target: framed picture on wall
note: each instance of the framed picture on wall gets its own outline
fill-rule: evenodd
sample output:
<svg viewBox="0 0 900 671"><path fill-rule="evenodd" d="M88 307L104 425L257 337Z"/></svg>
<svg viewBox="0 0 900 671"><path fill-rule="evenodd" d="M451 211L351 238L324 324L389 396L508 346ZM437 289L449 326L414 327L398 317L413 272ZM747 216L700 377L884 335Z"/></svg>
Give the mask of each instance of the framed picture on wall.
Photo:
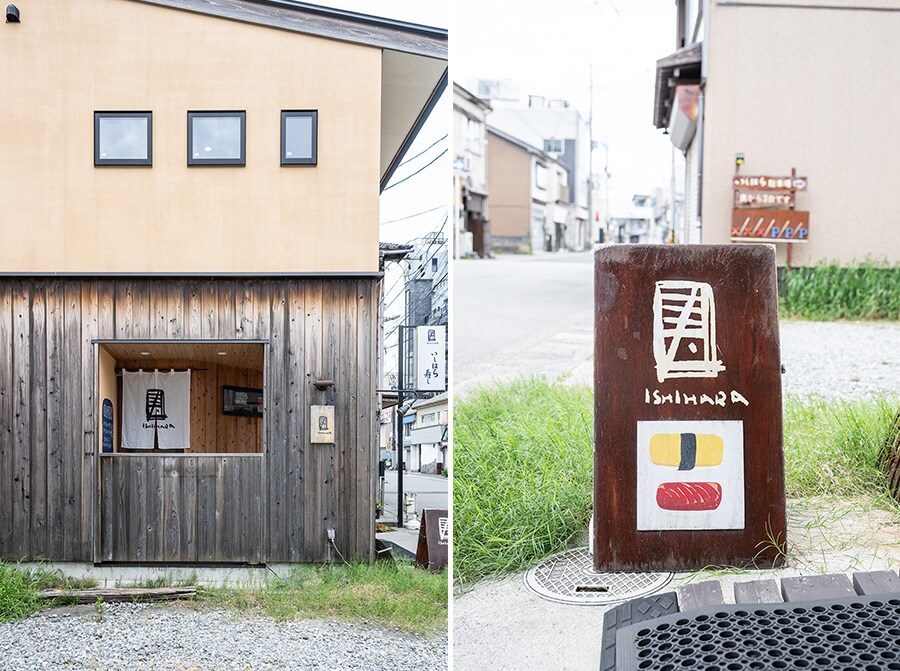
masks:
<svg viewBox="0 0 900 671"><path fill-rule="evenodd" d="M224 385L223 388L223 414L227 415L247 417L263 417L263 389L257 389Z"/></svg>

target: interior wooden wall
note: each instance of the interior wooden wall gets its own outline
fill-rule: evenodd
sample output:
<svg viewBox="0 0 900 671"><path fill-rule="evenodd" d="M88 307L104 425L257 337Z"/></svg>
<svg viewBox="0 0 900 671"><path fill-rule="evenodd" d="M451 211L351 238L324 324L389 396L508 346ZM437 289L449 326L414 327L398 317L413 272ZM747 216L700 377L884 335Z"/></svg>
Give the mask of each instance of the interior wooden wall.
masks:
<svg viewBox="0 0 900 671"><path fill-rule="evenodd" d="M133 360L117 361L117 368L152 370L156 368L162 370L191 368L190 449L176 452L191 453L262 453L263 418L245 417L222 414L223 398L222 386L227 385L263 389L263 372L250 369L196 362L188 360L150 360L143 358ZM118 426L121 426L122 392L121 377L118 377ZM134 452L134 450L121 450L125 452Z"/></svg>
<svg viewBox="0 0 900 671"><path fill-rule="evenodd" d="M101 557L101 530L122 527L118 520L105 518L93 504L99 487L97 446L98 414L94 388L97 371L95 341L202 340L258 340L266 342L266 449L261 458L260 562L315 562L329 559L327 529L335 528L337 546L344 557L371 560L374 554L374 494L377 447L376 404L378 276L339 279L49 278L0 278L0 531L0 559L14 560L92 561ZM335 444L309 444L309 406L335 404ZM316 379L333 379L336 385L323 392L314 388ZM189 468L190 457L174 457L177 468ZM200 526L202 518L187 511L186 519ZM164 483L147 481L146 487L161 490ZM241 488L238 476L223 487ZM130 459L128 455L110 455L101 459ZM199 527L184 534L204 534ZM240 527L224 523L223 529Z"/></svg>

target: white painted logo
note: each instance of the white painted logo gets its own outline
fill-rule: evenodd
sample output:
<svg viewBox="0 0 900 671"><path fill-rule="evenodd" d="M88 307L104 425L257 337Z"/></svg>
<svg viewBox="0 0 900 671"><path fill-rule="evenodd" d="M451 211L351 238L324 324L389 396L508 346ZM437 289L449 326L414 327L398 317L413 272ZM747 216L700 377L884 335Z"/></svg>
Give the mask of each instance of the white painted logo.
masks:
<svg viewBox="0 0 900 671"><path fill-rule="evenodd" d="M707 377L715 378L726 367L717 359L715 309L712 287L707 283L688 281L666 280L656 282L653 306L654 316L653 349L658 380L662 382L668 378Z"/></svg>

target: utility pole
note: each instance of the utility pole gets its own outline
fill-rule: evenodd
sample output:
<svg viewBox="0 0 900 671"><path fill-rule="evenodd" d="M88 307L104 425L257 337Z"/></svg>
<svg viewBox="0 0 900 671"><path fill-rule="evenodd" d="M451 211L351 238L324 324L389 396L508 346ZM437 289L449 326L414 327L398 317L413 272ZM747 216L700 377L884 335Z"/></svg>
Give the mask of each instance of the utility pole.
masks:
<svg viewBox="0 0 900 671"><path fill-rule="evenodd" d="M593 131L593 108L594 104L593 97L593 65L591 62L590 67L590 87L589 110L588 126L589 136L589 159L588 192L589 229L589 238L594 238L593 231L594 227L593 194L593 154L594 150ZM599 240L599 230L595 240L591 239L591 243ZM599 229L599 223L597 227Z"/></svg>
<svg viewBox="0 0 900 671"><path fill-rule="evenodd" d="M398 374L397 397L397 443L398 465L398 518L397 529L403 528L404 522L404 498L403 481L404 459L403 430L403 413L401 412L404 400L403 392L405 384L404 375L404 331L405 327L399 324L398 329Z"/></svg>

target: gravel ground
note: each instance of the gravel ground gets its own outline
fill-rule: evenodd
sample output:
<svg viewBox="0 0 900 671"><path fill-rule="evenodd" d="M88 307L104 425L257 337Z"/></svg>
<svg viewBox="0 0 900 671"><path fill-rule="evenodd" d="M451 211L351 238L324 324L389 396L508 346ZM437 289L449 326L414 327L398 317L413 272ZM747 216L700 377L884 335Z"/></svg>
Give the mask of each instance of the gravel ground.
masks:
<svg viewBox="0 0 900 671"><path fill-rule="evenodd" d="M811 394L855 400L874 395L900 395L900 322L817 322L781 321L782 360L786 371L782 378L784 394Z"/></svg>
<svg viewBox="0 0 900 671"><path fill-rule="evenodd" d="M93 606L48 611L17 622L0 625L0 668L4 671L58 669L185 671L304 670L322 671L356 669L377 671L400 670L431 670L447 668L447 636L428 638L366 625L337 623L332 621L299 621L277 622L265 616L240 616L224 611L197 611L192 609L130 604L108 604L100 622Z"/></svg>

